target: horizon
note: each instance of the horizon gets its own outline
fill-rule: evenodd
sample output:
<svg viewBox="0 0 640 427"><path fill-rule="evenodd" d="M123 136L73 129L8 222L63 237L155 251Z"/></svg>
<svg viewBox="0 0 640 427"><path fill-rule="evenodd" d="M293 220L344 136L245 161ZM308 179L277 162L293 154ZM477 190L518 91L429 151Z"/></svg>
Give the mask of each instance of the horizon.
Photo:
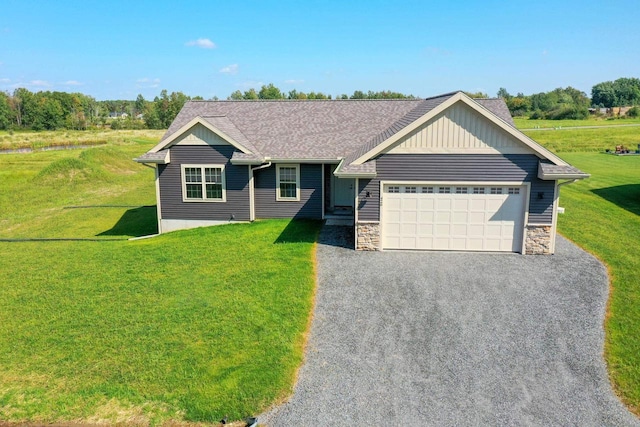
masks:
<svg viewBox="0 0 640 427"><path fill-rule="evenodd" d="M406 1L401 4L385 2L309 2L301 6L294 1L243 3L212 2L180 5L176 10L170 1L128 3L117 1L81 8L76 1L49 2L40 0L27 9L22 1L8 0L0 20L0 90L11 92L21 86L33 92L44 91L79 92L99 100L133 100L140 94L151 100L164 89L194 97L225 99L237 90L243 91L271 83L283 91L320 92L333 97L358 91L392 91L423 98L459 90L484 93L494 98L499 88L528 95L570 86L591 95L593 85L623 77L640 76L640 34L622 29L633 28L640 15L635 3L629 0L592 7L576 0L559 3L543 0L527 8L519 4L504 4L497 0L458 3Z"/></svg>

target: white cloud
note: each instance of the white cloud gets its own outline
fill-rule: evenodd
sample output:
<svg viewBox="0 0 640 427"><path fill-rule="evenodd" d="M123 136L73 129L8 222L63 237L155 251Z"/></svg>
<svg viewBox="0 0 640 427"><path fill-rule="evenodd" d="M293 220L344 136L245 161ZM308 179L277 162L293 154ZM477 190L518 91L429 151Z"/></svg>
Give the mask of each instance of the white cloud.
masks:
<svg viewBox="0 0 640 427"><path fill-rule="evenodd" d="M548 54L548 50L546 49L545 48L542 52L542 55L545 56Z"/></svg>
<svg viewBox="0 0 640 427"><path fill-rule="evenodd" d="M213 49L217 47L216 44L209 39L207 38L200 38L196 40L188 41L185 46L194 46L206 49Z"/></svg>
<svg viewBox="0 0 640 427"><path fill-rule="evenodd" d="M136 80L136 86L139 88L158 88L161 81L159 78L153 78L143 77L145 78L140 78Z"/></svg>
<svg viewBox="0 0 640 427"><path fill-rule="evenodd" d="M63 85L68 86L81 86L84 84L80 82L75 80L68 80L63 83Z"/></svg>
<svg viewBox="0 0 640 427"><path fill-rule="evenodd" d="M28 86L43 87L48 87L52 85L48 82L44 80L33 80L28 83Z"/></svg>
<svg viewBox="0 0 640 427"><path fill-rule="evenodd" d="M220 69L219 72L225 74L229 74L234 75L238 73L239 69L239 65L237 64L231 64Z"/></svg>
<svg viewBox="0 0 640 427"><path fill-rule="evenodd" d="M0 78L0 83L9 83L11 80L8 78Z"/></svg>
<svg viewBox="0 0 640 427"><path fill-rule="evenodd" d="M304 83L304 80L302 79L289 79L284 81L285 84L300 84Z"/></svg>

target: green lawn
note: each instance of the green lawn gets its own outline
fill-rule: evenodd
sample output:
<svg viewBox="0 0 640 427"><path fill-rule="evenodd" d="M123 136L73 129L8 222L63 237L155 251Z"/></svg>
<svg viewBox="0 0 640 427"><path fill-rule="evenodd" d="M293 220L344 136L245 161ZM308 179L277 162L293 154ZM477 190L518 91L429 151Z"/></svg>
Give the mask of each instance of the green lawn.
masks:
<svg viewBox="0 0 640 427"><path fill-rule="evenodd" d="M522 129L547 128L591 126L609 126L635 124L640 124L640 118L602 118L592 117L582 120L538 120L519 117L515 117L514 120L517 128Z"/></svg>
<svg viewBox="0 0 640 427"><path fill-rule="evenodd" d="M619 156L589 153L560 153L561 157L577 167L592 174L591 178L561 188L560 205L566 208L566 213L559 216L559 232L582 247L599 257L608 267L611 281L611 291L605 327L606 333L605 356L614 389L631 410L640 416L640 195L640 156Z"/></svg>
<svg viewBox="0 0 640 427"><path fill-rule="evenodd" d="M524 133L551 150L558 153L569 152L603 152L607 149L614 151L617 145L624 145L629 149L635 151L640 143L640 126L634 127L572 129L564 129L545 131L524 131Z"/></svg>
<svg viewBox="0 0 640 427"><path fill-rule="evenodd" d="M137 424L191 421L217 421L227 414L231 420L257 413L290 393L300 361L314 293L314 242L320 225L316 222L277 220L182 231L131 242L126 237L155 233L154 187L152 170L129 160L150 148L153 143L129 141L91 149L0 156L0 222L1 238L44 237L78 237L104 240L100 241L54 241L0 242L0 421L64 422L69 421ZM67 206L94 206L67 210Z"/></svg>

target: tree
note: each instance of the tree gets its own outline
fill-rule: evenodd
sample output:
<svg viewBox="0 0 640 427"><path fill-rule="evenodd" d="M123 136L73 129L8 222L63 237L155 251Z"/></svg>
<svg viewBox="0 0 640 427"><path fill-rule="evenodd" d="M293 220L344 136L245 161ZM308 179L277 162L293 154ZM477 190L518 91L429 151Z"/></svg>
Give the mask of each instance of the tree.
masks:
<svg viewBox="0 0 640 427"><path fill-rule="evenodd" d="M472 98L488 98L488 94L487 94L480 91L476 92L465 92L466 95Z"/></svg>
<svg viewBox="0 0 640 427"><path fill-rule="evenodd" d="M280 89L273 85L273 83L269 83L268 85L263 85L260 90L258 94L258 99L283 99L284 97Z"/></svg>
<svg viewBox="0 0 640 427"><path fill-rule="evenodd" d="M249 90L244 92L243 97L243 99L248 100L255 100L259 99L259 98L258 94L254 88L250 88Z"/></svg>
<svg viewBox="0 0 640 427"><path fill-rule="evenodd" d="M513 97L509 94L509 93L505 88L501 87L498 91L497 93L497 97L502 98L506 100L507 100Z"/></svg>
<svg viewBox="0 0 640 427"><path fill-rule="evenodd" d="M241 91L239 90L235 90L237 91L232 92L228 98L226 99L231 100L241 100L243 99L243 95Z"/></svg>
<svg viewBox="0 0 640 427"><path fill-rule="evenodd" d="M142 94L138 94L134 105L134 109L136 114L140 114L144 112L145 110L146 105L146 101Z"/></svg>
<svg viewBox="0 0 640 427"><path fill-rule="evenodd" d="M39 96L39 107L35 119L31 126L35 130L54 130L62 127L64 122L64 114L62 106L58 100L48 96Z"/></svg>
<svg viewBox="0 0 640 427"><path fill-rule="evenodd" d="M12 123L13 114L10 103L10 99L9 94L4 92L0 92L0 129L3 130L9 129Z"/></svg>

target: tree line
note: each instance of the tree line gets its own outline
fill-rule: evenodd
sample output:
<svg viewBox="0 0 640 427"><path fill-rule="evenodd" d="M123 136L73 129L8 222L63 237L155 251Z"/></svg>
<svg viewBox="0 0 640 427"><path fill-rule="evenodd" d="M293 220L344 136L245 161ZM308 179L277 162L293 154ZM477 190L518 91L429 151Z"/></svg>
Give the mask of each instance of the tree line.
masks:
<svg viewBox="0 0 640 427"><path fill-rule="evenodd" d="M629 106L634 106L626 115L635 116L640 115L640 109L636 107L640 105L640 78L620 78L614 81L601 82L593 86L590 99L587 94L572 87L558 88L551 91L528 95L521 94L512 95L504 88L500 88L497 95L505 100L512 116L527 116L532 119L585 119L589 114L589 108L596 109Z"/></svg>
<svg viewBox="0 0 640 427"><path fill-rule="evenodd" d="M109 126L113 129L123 128L132 129L140 128L167 129L186 101L191 100L203 100L200 96L191 97L181 92L170 92L163 90L152 100L146 100L141 94L134 100L116 100L96 101L93 97L80 93L49 91L32 92L25 88L17 88L11 93L0 91L0 130L15 129L49 130L62 129L84 129ZM530 95L519 93L512 95L504 88L500 88L496 96L503 98L513 116L528 116L533 119L581 119L587 117L589 108L607 108L619 106L640 106L640 78L621 78L616 80L599 83L592 87L591 99L587 94L572 87L562 88ZM228 96L226 100L289 99L416 99L413 95L390 91L354 91L352 95L342 94L335 96L319 92L304 92L294 89L286 93L271 83L257 90L253 88L244 91L236 90ZM489 97L484 92L466 93L473 98ZM639 108L630 110L631 115L639 113Z"/></svg>

